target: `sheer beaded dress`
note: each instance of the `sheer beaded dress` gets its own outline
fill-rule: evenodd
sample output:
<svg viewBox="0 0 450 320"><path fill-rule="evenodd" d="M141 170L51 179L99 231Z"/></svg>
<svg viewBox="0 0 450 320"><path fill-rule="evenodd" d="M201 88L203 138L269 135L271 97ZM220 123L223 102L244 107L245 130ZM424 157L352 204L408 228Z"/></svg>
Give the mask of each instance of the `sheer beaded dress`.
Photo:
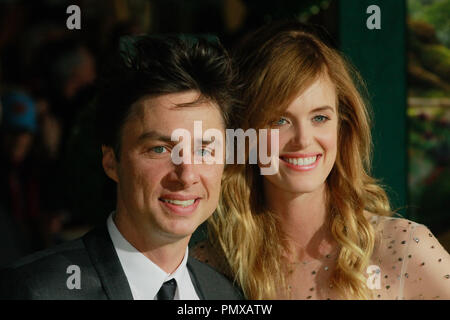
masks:
<svg viewBox="0 0 450 320"><path fill-rule="evenodd" d="M376 235L376 240L373 254L366 273L367 285L371 290L373 299L384 300L450 299L450 256L426 226L401 218L374 216L369 221L374 227ZM289 267L288 284L288 296L280 296L280 299L318 300L339 299L336 291L330 283L330 276L335 267L337 252L331 252L318 259L294 263ZM215 253L207 242L203 242L196 245L191 251L194 257L210 265L217 270L232 278L224 260Z"/></svg>

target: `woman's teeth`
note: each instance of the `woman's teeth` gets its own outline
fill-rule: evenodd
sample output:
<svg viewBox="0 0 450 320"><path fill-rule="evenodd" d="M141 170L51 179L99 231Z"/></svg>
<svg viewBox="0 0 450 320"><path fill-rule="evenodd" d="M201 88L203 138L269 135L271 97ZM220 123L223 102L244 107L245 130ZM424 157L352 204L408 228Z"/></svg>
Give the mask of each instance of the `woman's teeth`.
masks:
<svg viewBox="0 0 450 320"><path fill-rule="evenodd" d="M302 166L309 165L315 162L317 158L317 156L313 156L315 157L301 158L284 158L282 159L291 164L296 165Z"/></svg>
<svg viewBox="0 0 450 320"><path fill-rule="evenodd" d="M177 200L161 199L162 201L175 205L186 207L192 205L195 201L195 199L189 200Z"/></svg>

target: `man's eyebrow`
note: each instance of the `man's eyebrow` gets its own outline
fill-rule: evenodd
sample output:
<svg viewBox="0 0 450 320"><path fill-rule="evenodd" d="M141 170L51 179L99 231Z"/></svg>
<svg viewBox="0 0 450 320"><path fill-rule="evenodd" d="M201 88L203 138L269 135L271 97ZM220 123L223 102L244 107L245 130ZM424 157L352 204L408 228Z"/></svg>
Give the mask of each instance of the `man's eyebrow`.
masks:
<svg viewBox="0 0 450 320"><path fill-rule="evenodd" d="M324 105L326 106L321 106L313 109L309 112L312 113L322 111L329 110L333 112L334 114L335 112L334 108L330 107L332 106Z"/></svg>
<svg viewBox="0 0 450 320"><path fill-rule="evenodd" d="M139 136L138 141L139 142L141 142L148 139L157 140L165 142L171 142L171 137L153 130L145 132Z"/></svg>
<svg viewBox="0 0 450 320"><path fill-rule="evenodd" d="M171 140L171 136L168 136L164 134L158 132L154 130L152 130L141 134L138 138L138 142L141 142L148 139L161 141L169 143L175 142ZM214 137L212 137L208 139L203 139L203 136L202 138L196 139L197 143L204 145L207 144L214 142Z"/></svg>
<svg viewBox="0 0 450 320"><path fill-rule="evenodd" d="M206 139L200 138L202 139L196 139L196 142L203 145L209 144L215 141L215 138L213 137L208 138L210 139ZM220 142L220 139L219 140Z"/></svg>

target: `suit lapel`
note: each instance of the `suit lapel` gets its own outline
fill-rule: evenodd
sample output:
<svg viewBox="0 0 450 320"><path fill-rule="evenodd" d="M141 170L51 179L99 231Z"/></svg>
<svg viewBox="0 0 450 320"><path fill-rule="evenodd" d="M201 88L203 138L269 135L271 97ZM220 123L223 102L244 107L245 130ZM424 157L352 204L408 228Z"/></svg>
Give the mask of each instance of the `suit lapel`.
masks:
<svg viewBox="0 0 450 320"><path fill-rule="evenodd" d="M105 223L103 226L96 228L82 237L91 260L98 274L104 290L108 298L112 300L133 300L133 298L129 284L109 235Z"/></svg>
<svg viewBox="0 0 450 320"><path fill-rule="evenodd" d="M190 256L188 256L187 267L195 290L200 300L205 300L207 299L204 294L204 293L201 288L201 283L200 283L198 278L192 265L193 261L193 258Z"/></svg>

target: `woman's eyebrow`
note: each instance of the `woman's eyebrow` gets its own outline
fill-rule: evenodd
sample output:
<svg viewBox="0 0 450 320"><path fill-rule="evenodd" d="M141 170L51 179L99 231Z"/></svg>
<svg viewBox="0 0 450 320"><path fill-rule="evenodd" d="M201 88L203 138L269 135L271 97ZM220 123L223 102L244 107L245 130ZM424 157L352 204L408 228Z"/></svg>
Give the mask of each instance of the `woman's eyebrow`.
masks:
<svg viewBox="0 0 450 320"><path fill-rule="evenodd" d="M313 113L322 111L329 110L334 113L335 113L335 109L332 107L328 105L324 105L326 106L322 106L314 108L307 113ZM282 115L286 115L290 116L294 115L288 110L285 110L282 114Z"/></svg>
<svg viewBox="0 0 450 320"><path fill-rule="evenodd" d="M335 112L335 111L333 107L326 105L325 106L321 106L313 109L309 112L312 113L314 113L315 112L329 110L333 112L334 114Z"/></svg>

